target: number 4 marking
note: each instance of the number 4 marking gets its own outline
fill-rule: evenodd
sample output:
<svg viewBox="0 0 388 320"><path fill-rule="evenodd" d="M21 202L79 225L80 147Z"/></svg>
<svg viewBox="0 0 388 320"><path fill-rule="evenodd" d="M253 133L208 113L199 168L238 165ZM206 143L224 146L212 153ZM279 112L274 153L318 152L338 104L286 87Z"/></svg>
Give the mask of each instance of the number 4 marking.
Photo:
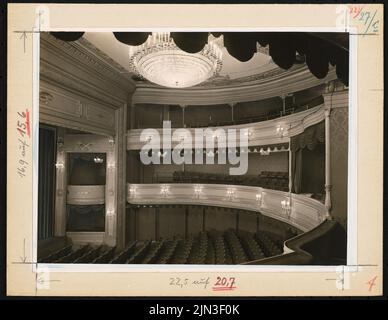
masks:
<svg viewBox="0 0 388 320"><path fill-rule="evenodd" d="M371 291L374 285L375 286L376 286L375 281L377 277L376 275L375 277L368 281L367 283L369 286L368 292L369 291Z"/></svg>

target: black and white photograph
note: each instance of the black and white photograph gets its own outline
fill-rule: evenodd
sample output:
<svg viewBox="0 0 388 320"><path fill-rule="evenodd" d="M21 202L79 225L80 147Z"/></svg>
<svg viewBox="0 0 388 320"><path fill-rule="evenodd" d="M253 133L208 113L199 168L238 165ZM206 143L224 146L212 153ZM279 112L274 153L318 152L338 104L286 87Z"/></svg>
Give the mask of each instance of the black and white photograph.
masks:
<svg viewBox="0 0 388 320"><path fill-rule="evenodd" d="M8 296L61 297L190 298L235 297L240 299L262 297L378 297L383 293L383 213L383 134L384 130L383 33L383 6L378 4L162 4L90 4L17 3L7 6L7 152L6 219L4 223L6 243L6 290ZM189 305L187 309L177 304L152 304L142 310L144 317L198 315L225 315L239 304L237 300L222 306L218 303Z"/></svg>
<svg viewBox="0 0 388 320"><path fill-rule="evenodd" d="M42 263L70 264L240 265L347 265L349 104L349 34L322 32L215 32L211 31L181 32L158 30L149 32L40 32L39 90L38 260Z"/></svg>

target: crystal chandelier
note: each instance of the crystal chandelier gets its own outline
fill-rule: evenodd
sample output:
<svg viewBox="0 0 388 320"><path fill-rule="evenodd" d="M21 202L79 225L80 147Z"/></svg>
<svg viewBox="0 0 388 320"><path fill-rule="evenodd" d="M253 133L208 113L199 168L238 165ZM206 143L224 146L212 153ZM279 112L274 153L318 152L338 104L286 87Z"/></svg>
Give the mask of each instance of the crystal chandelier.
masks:
<svg viewBox="0 0 388 320"><path fill-rule="evenodd" d="M200 52L194 54L188 53L180 49L174 42L169 32L157 32L150 35L145 43L139 46L130 46L129 53L130 69L138 75L156 84L167 87L174 88L183 88L197 85L217 74L220 70L222 66L222 50L215 40L209 41Z"/></svg>

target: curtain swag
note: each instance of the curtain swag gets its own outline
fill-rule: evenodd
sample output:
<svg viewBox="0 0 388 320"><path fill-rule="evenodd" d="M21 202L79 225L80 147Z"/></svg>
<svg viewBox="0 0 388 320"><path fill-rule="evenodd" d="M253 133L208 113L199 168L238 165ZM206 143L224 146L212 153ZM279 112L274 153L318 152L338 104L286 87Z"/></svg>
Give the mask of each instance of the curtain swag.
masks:
<svg viewBox="0 0 388 320"><path fill-rule="evenodd" d="M325 125L323 121L313 126L309 127L302 133L296 136L291 138L290 146L291 152L295 152L300 149L308 148L309 150L313 150L318 143L323 143L325 140Z"/></svg>

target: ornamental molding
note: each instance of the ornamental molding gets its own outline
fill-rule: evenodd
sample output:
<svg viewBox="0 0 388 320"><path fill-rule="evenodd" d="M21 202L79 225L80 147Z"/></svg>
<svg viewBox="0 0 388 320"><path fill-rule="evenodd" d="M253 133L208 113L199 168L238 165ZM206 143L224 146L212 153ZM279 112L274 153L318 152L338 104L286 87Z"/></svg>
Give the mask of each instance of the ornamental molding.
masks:
<svg viewBox="0 0 388 320"><path fill-rule="evenodd" d="M132 104L153 104L194 105L225 104L262 100L300 91L323 84L329 81L336 79L335 68L331 68L327 76L323 79L319 79L312 75L307 67L303 66L283 72L269 77L237 85L212 87L210 88L194 87L187 89L170 89L158 87L144 86L137 86L132 98Z"/></svg>
<svg viewBox="0 0 388 320"><path fill-rule="evenodd" d="M64 80L64 75L71 74L74 76L82 72L82 76L87 79L81 79L98 90L113 93L114 98L126 102L129 94L135 89L135 83L129 76L128 72L124 73L124 69L104 53L91 44L90 42L83 38L75 42L68 42L60 40L47 33L41 33L40 42L41 40L41 73L47 77L57 81L60 83ZM49 71L53 69L60 73L56 74ZM78 84L74 82L73 86Z"/></svg>

